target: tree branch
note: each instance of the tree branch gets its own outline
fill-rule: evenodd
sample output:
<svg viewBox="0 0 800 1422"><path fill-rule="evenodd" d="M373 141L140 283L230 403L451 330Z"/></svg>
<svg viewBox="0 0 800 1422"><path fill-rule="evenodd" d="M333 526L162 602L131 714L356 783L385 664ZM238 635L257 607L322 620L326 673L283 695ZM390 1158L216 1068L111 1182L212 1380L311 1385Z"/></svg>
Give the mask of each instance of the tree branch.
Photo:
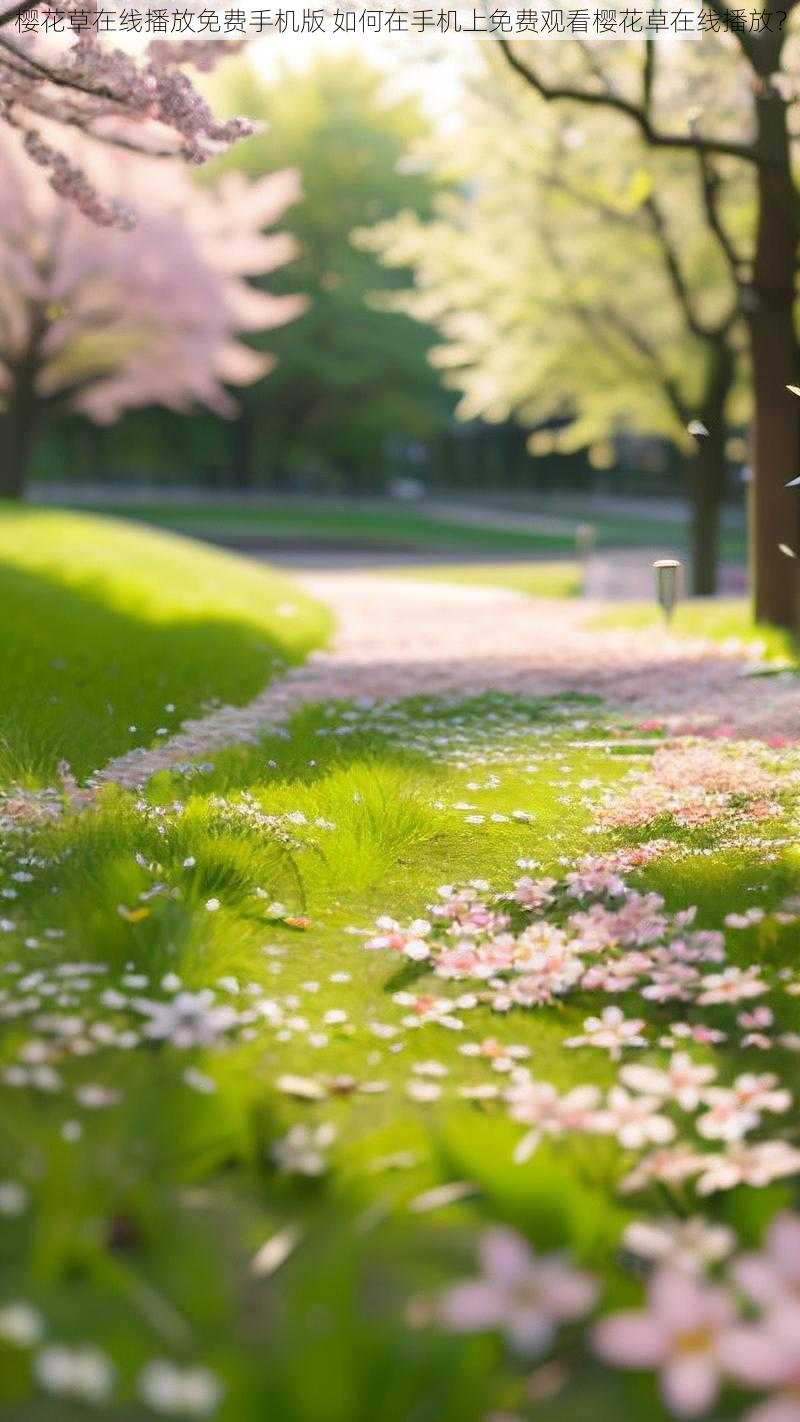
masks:
<svg viewBox="0 0 800 1422"><path fill-rule="evenodd" d="M759 160L754 146L730 140L706 138L697 134L675 134L665 133L655 128L647 108L608 90L602 91L587 90L569 85L551 85L546 83L535 70L519 57L508 40L498 39L497 43L509 67L546 101L560 100L613 110L627 117L636 124L649 146L738 158L754 164Z"/></svg>
<svg viewBox="0 0 800 1422"><path fill-rule="evenodd" d="M111 90L103 86L93 87L70 75L53 69L27 52L8 38L4 37L0 39L0 45L42 79L58 87L63 87L85 94L90 97L121 105L124 101Z"/></svg>
<svg viewBox="0 0 800 1422"><path fill-rule="evenodd" d="M36 7L31 4L31 0L22 0L22 3L15 4L1 11L0 12L0 28L4 27L16 20L24 11Z"/></svg>
<svg viewBox="0 0 800 1422"><path fill-rule="evenodd" d="M689 331L700 340L714 342L724 338L738 314L738 284L736 288L737 295L723 320L713 325L706 324L697 314L691 293L684 277L678 253L673 241L665 215L655 196L651 194L644 205L649 217L662 254L667 275Z"/></svg>
<svg viewBox="0 0 800 1422"><path fill-rule="evenodd" d="M702 198L708 224L717 239L726 261L733 281L738 291L746 279L747 261L737 251L723 223L720 207L719 192L721 181L707 154L698 152Z"/></svg>
<svg viewBox="0 0 800 1422"><path fill-rule="evenodd" d="M570 294L564 299L564 305L592 333L602 335L604 325L617 333L652 368L668 402L681 424L686 425L691 413L682 398L678 384L663 365L658 352L644 334L628 321L621 313L610 306L594 309L585 305ZM571 291L568 275L552 234L540 223L539 232L544 246L555 268L564 280L567 291Z"/></svg>

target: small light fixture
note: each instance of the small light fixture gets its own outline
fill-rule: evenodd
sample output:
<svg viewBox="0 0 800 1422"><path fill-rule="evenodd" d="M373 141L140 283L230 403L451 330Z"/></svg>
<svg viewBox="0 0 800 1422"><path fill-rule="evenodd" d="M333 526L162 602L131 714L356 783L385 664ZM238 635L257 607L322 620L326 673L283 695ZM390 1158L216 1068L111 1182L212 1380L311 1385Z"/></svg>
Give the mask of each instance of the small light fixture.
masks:
<svg viewBox="0 0 800 1422"><path fill-rule="evenodd" d="M678 598L679 586L679 571L682 565L677 559L659 559L653 563L656 579L656 598L663 611L666 623L670 621Z"/></svg>

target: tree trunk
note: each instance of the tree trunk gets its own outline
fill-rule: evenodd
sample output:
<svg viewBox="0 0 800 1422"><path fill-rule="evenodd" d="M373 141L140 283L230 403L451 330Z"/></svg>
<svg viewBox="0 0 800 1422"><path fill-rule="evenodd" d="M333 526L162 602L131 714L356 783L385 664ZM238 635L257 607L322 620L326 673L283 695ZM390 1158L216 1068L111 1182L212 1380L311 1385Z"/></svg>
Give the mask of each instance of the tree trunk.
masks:
<svg viewBox="0 0 800 1422"><path fill-rule="evenodd" d="M691 554L692 558L692 592L694 596L712 596L718 589L720 514L726 486L726 411L735 374L735 356L723 336L712 349L704 401L699 412L699 418L708 431L708 435L698 436L696 451L688 466L689 482L692 511Z"/></svg>
<svg viewBox="0 0 800 1422"><path fill-rule="evenodd" d="M792 177L786 105L767 79L756 100L758 164L758 216L752 290L744 293L752 356L754 397L752 441L751 532L756 617L793 630L797 627L799 606L797 564L779 552L780 542L796 548L800 514L797 491L784 488L800 471L800 400L785 389L788 383L798 384L798 351L793 312L798 239L797 194ZM764 76L778 66L778 57L764 53L758 68Z"/></svg>
<svg viewBox="0 0 800 1422"><path fill-rule="evenodd" d="M712 596L718 589L720 515L726 480L725 427L716 427L704 420L709 430L709 436L701 439L696 453L689 463L689 474L692 508L691 558L692 573L691 586L692 596Z"/></svg>
<svg viewBox="0 0 800 1422"><path fill-rule="evenodd" d="M11 388L11 403L8 409L0 415L0 499L22 499L24 492L25 483L36 433L38 411L32 392L20 388L19 382L13 382Z"/></svg>

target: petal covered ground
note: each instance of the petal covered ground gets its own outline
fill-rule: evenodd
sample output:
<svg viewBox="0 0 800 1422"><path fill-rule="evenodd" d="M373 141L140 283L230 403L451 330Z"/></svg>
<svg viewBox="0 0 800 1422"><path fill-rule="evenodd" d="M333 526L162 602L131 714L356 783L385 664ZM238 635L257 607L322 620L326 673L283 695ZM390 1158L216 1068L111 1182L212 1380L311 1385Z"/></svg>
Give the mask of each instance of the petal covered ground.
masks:
<svg viewBox="0 0 800 1422"><path fill-rule="evenodd" d="M532 599L506 589L451 585L359 573L314 573L300 579L309 593L333 609L338 628L332 648L319 652L244 708L224 708L201 720L186 723L185 730L153 752L134 751L110 763L100 777L129 785L141 783L156 769L255 734L305 703L345 699L392 701L415 695L474 695L489 691L536 697L572 692L602 696L606 703L640 719L657 718L673 729L765 737L800 736L800 684L792 673L762 678L750 676L754 658L747 648L670 635L669 630L600 629L593 625L604 605L586 601Z"/></svg>
<svg viewBox="0 0 800 1422"><path fill-rule="evenodd" d="M800 1213L797 1127L800 755L795 677L742 678L747 654L670 636L591 629L592 606L388 578L315 576L305 584L339 614L338 641L243 708L222 708L165 742L107 765L84 790L65 772L49 793L12 792L0 800L0 1065L4 1092L0 1158L0 1400L19 1419L214 1417L220 1422L368 1422L560 1422L570 1419L796 1416Z"/></svg>

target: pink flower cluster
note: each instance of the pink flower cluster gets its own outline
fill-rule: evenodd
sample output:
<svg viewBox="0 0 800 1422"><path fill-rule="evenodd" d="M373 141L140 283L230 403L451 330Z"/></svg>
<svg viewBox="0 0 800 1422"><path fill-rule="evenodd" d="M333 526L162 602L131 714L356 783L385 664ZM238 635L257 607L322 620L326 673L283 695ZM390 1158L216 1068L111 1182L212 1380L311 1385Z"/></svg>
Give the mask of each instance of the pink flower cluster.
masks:
<svg viewBox="0 0 800 1422"><path fill-rule="evenodd" d="M660 894L639 892L626 886L613 859L587 858L563 879L520 877L509 894L487 895L487 885L476 882L458 890L446 885L426 916L405 926L386 916L377 921L378 932L367 939L367 948L396 952L447 980L472 980L486 985L476 997L502 1013L514 1007L546 1006L578 989L616 995L638 986L645 1000L714 1003L735 1002L767 991L756 969L725 968L724 936L721 932L693 929L694 909L668 914ZM625 1032L603 1036L615 1015L610 1019L569 1045L611 1045L615 1050L625 1045Z"/></svg>
<svg viewBox="0 0 800 1422"><path fill-rule="evenodd" d="M598 823L606 827L641 828L664 816L670 816L676 824L686 828L704 825L735 812L738 819L756 822L781 815L784 810L778 795L797 782L798 771L788 774L786 764L778 767L764 746L746 742L730 745L705 741L661 748L656 751L648 768L635 785L624 793L610 792L602 804Z"/></svg>
<svg viewBox="0 0 800 1422"><path fill-rule="evenodd" d="M75 130L121 148L178 156L198 164L254 130L250 121L239 118L219 122L182 67L192 62L207 70L223 53L235 50L236 44L178 44L155 42L143 60L111 45L97 33L85 28L75 38L50 35L46 40L29 32L3 43L14 59L0 68L0 117L22 134L29 157L43 168L54 191L99 225L129 227L134 217L126 205L103 195L82 166L43 138L40 126L61 129L65 136ZM10 22L16 17L11 9L6 18Z"/></svg>
<svg viewBox="0 0 800 1422"><path fill-rule="evenodd" d="M621 1068L618 1081L604 1096L596 1086L582 1084L561 1096L552 1084L533 1079L526 1067L514 1066L505 1098L512 1119L529 1127L514 1152L517 1164L529 1158L543 1137L558 1138L572 1131L613 1136L626 1151L650 1150L623 1182L623 1189L630 1193L657 1181L669 1185L697 1178L697 1192L701 1197L745 1183L758 1188L800 1169L800 1152L783 1139L746 1142L745 1137L762 1127L765 1117L788 1112L793 1100L774 1073L742 1073L728 1087L714 1084L717 1072L711 1064L694 1062L687 1052L676 1052L664 1069L632 1063ZM588 1019L597 1034L626 1031L620 1043L612 1037L602 1043L615 1054L621 1045L646 1045L638 1034L645 1024L607 1017L617 1009L607 1009L606 1019ZM677 1111L694 1116L693 1129L701 1139L696 1146L677 1138L678 1130L672 1113ZM715 1153L704 1148L704 1142L720 1142L721 1149Z"/></svg>
<svg viewBox="0 0 800 1422"><path fill-rule="evenodd" d="M631 1241L641 1239L645 1255L656 1261L646 1289L645 1307L608 1314L593 1325L589 1337L594 1354L610 1366L658 1373L662 1398L671 1415L688 1419L710 1412L726 1383L764 1394L747 1412L742 1422L797 1422L800 1417L800 1216L786 1213L774 1217L761 1250L740 1254L728 1262L721 1282L708 1280L704 1271L721 1263L733 1249L731 1231L696 1220L669 1228L656 1222L630 1228ZM598 1282L561 1254L537 1255L520 1235L506 1227L492 1226L479 1238L480 1275L451 1285L439 1298L434 1315L441 1326L457 1332L500 1331L513 1349L524 1356L540 1356L554 1344L560 1327L586 1319L598 1299Z"/></svg>
<svg viewBox="0 0 800 1422"><path fill-rule="evenodd" d="M724 1380L768 1395L747 1411L744 1422L797 1422L800 1417L800 1216L782 1213L772 1221L762 1251L740 1255L730 1266L724 1286L710 1283L667 1263L657 1269L649 1284L645 1310L615 1313L598 1322L593 1333L594 1350L604 1361L623 1368L659 1370L663 1402L677 1417L695 1417L713 1408Z"/></svg>

